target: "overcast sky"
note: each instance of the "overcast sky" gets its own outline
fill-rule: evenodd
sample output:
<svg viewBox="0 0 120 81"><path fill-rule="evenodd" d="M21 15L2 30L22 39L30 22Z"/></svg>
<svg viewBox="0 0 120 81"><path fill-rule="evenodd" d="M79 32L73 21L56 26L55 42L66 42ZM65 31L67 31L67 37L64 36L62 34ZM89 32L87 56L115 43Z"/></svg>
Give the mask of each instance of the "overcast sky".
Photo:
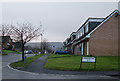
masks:
<svg viewBox="0 0 120 81"><path fill-rule="evenodd" d="M24 3L18 2L19 3L13 2L15 3L3 3L2 6L2 19L3 23L18 23L16 22L22 23L25 21L27 21L33 24L37 27L39 26L41 20L44 30L45 28L44 37L48 39L48 41L55 42L63 42L72 32L77 31L77 29L88 19L86 18L93 17L97 17L97 18L101 17L105 17L109 15L110 13L116 9L118 9L118 3L116 2L80 2L38 2L40 3L32 2L22 2ZM35 41L39 42L41 41L40 38L36 40L32 40Z"/></svg>

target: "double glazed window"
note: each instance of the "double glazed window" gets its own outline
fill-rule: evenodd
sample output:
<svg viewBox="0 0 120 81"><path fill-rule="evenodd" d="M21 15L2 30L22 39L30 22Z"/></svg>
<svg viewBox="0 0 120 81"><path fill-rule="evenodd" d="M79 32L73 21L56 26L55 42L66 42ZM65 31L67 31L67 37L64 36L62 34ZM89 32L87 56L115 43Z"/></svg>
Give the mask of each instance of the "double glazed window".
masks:
<svg viewBox="0 0 120 81"><path fill-rule="evenodd" d="M78 35L78 39L80 37L79 33L77 33Z"/></svg>
<svg viewBox="0 0 120 81"><path fill-rule="evenodd" d="M79 51L81 51L82 46L80 42L79 47Z"/></svg>
<svg viewBox="0 0 120 81"><path fill-rule="evenodd" d="M77 51L81 51L82 47L81 43L77 45Z"/></svg>
<svg viewBox="0 0 120 81"><path fill-rule="evenodd" d="M80 36L82 36L82 31L80 29Z"/></svg>
<svg viewBox="0 0 120 81"><path fill-rule="evenodd" d="M79 34L80 38L84 33L84 28L80 29L79 33L80 35Z"/></svg>
<svg viewBox="0 0 120 81"><path fill-rule="evenodd" d="M88 24L86 24L85 29L86 34L88 31Z"/></svg>
<svg viewBox="0 0 120 81"><path fill-rule="evenodd" d="M79 49L77 48L79 48L78 44L76 47L78 53Z"/></svg>
<svg viewBox="0 0 120 81"><path fill-rule="evenodd" d="M80 29L77 33L77 38L78 38L84 35L84 27L85 29L86 34L88 31L88 24L85 25L85 26Z"/></svg>
<svg viewBox="0 0 120 81"><path fill-rule="evenodd" d="M84 26L82 29L82 35L84 35Z"/></svg>

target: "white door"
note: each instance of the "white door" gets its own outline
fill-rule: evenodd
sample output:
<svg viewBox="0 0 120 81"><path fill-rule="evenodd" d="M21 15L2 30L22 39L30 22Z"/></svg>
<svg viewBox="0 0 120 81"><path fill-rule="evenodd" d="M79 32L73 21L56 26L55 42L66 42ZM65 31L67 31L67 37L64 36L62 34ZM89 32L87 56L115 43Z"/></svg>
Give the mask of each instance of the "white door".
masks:
<svg viewBox="0 0 120 81"><path fill-rule="evenodd" d="M87 40L87 55L89 55L89 42Z"/></svg>
<svg viewBox="0 0 120 81"><path fill-rule="evenodd" d="M83 54L83 50L84 52L83 48L84 50L83 43L82 41L82 56Z"/></svg>

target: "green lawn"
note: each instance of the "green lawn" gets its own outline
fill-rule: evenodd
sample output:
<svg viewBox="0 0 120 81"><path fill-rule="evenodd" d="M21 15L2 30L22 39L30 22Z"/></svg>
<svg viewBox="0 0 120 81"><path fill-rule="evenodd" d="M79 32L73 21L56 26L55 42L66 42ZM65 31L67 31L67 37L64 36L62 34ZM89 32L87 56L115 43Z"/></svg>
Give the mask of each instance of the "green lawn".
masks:
<svg viewBox="0 0 120 81"><path fill-rule="evenodd" d="M80 69L81 56L75 55L57 55L51 54L47 60L46 64L43 66L47 69L62 70L69 70L80 71ZM118 68L118 59L120 59L120 57L114 56L99 56L97 57L96 70L94 68L94 63L84 63L82 64L82 68L81 70L84 71L90 70L95 71L100 71L115 70L120 70L120 68Z"/></svg>
<svg viewBox="0 0 120 81"><path fill-rule="evenodd" d="M2 55L7 55L9 53L21 54L23 53L19 52L18 52L10 50L2 50Z"/></svg>
<svg viewBox="0 0 120 81"><path fill-rule="evenodd" d="M23 61L18 61L10 64L10 66L14 68L19 67L26 67L27 66L36 59L37 59L43 55L44 54L41 54L33 56L27 58L25 62Z"/></svg>

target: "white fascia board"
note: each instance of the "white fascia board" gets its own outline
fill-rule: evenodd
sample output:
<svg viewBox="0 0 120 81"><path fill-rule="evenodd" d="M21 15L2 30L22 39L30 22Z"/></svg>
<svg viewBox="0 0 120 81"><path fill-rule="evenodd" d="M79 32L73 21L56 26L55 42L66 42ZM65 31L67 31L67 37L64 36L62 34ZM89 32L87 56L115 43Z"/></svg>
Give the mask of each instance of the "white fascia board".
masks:
<svg viewBox="0 0 120 81"><path fill-rule="evenodd" d="M86 38L90 38L90 34L89 33L86 37Z"/></svg>
<svg viewBox="0 0 120 81"><path fill-rule="evenodd" d="M117 12L119 15L120 13L117 9L115 12L114 10L114 14L113 12L109 17L104 20L102 21L104 22L102 22L93 30L88 34L90 35L103 24L111 17Z"/></svg>
<svg viewBox="0 0 120 81"><path fill-rule="evenodd" d="M75 44L73 43L75 45L77 43L81 42L82 41L87 38L90 38L90 35L89 34L83 38L75 43Z"/></svg>
<svg viewBox="0 0 120 81"><path fill-rule="evenodd" d="M101 22L105 19L89 19L89 22Z"/></svg>

